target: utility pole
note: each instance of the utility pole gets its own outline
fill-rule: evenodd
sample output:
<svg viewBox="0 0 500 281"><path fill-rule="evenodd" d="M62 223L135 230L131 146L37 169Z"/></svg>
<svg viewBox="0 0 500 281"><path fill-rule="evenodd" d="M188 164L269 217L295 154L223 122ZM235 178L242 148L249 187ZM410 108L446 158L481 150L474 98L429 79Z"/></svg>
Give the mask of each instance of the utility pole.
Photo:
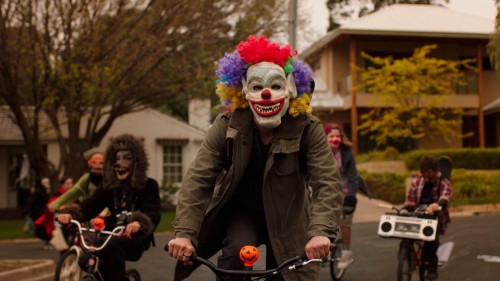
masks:
<svg viewBox="0 0 500 281"><path fill-rule="evenodd" d="M289 27L288 25L289 31L289 43L292 47L296 49L297 48L296 43L297 18L297 0L289 0Z"/></svg>

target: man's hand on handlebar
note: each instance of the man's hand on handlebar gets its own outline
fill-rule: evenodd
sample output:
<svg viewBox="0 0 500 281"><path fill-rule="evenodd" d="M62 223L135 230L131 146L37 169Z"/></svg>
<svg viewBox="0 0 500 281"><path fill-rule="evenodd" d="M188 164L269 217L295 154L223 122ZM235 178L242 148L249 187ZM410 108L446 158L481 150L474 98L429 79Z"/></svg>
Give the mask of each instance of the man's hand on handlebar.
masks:
<svg viewBox="0 0 500 281"><path fill-rule="evenodd" d="M71 214L58 214L57 217L57 221L62 224L69 224L72 219L73 219Z"/></svg>
<svg viewBox="0 0 500 281"><path fill-rule="evenodd" d="M185 265L189 265L193 263L189 261L189 258L195 251L190 239L177 237L173 239L168 242L168 252L171 257L175 258L180 261L183 261Z"/></svg>
<svg viewBox="0 0 500 281"><path fill-rule="evenodd" d="M440 205L436 203L433 203L428 206L426 211L430 214L434 214L435 211L440 211L441 209Z"/></svg>
<svg viewBox="0 0 500 281"><path fill-rule="evenodd" d="M324 236L313 236L306 245L305 247L305 251L306 255L309 260L316 259L322 259L329 255L330 249L330 247L331 243L329 238Z"/></svg>

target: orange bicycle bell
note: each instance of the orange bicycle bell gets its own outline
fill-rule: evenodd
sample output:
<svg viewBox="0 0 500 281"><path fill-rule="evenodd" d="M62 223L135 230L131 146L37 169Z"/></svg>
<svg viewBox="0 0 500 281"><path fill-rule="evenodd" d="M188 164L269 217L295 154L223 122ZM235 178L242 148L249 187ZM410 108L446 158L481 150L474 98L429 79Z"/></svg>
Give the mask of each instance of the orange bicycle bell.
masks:
<svg viewBox="0 0 500 281"><path fill-rule="evenodd" d="M259 249L254 246L250 245L246 245L241 248L239 255L240 256L240 260L243 262L245 267L253 267L253 264L258 260L259 256Z"/></svg>
<svg viewBox="0 0 500 281"><path fill-rule="evenodd" d="M96 230L100 230L104 227L105 223L104 224L104 219L103 219L99 217L93 220L94 227Z"/></svg>

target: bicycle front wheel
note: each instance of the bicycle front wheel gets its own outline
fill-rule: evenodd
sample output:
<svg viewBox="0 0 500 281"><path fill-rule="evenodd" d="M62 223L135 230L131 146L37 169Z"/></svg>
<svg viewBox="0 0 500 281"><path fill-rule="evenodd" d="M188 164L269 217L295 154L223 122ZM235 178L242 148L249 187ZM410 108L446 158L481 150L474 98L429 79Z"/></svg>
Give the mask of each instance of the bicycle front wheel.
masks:
<svg viewBox="0 0 500 281"><path fill-rule="evenodd" d="M412 276L413 272L413 260L411 248L411 244L407 242L403 241L402 241L400 245L398 256L397 280L398 281L411 281Z"/></svg>
<svg viewBox="0 0 500 281"><path fill-rule="evenodd" d="M332 254L332 256L330 262L330 271L331 277L333 281L340 281L345 273L345 269L339 269L338 266L342 253L342 245L343 244L339 243L336 250Z"/></svg>
<svg viewBox="0 0 500 281"><path fill-rule="evenodd" d="M78 264L78 254L75 249L71 249L62 254L56 266L55 277L55 281L79 281L82 275L82 271Z"/></svg>
<svg viewBox="0 0 500 281"><path fill-rule="evenodd" d="M138 271L134 269L129 269L131 270L127 270L126 275L129 279L129 280L140 281L141 281L141 279L140 275Z"/></svg>

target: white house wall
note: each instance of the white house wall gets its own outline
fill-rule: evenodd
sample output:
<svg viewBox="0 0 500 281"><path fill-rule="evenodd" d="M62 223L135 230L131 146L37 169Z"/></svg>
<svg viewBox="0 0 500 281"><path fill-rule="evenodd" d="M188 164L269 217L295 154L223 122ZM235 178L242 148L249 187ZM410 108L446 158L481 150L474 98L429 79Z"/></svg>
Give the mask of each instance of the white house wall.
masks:
<svg viewBox="0 0 500 281"><path fill-rule="evenodd" d="M184 146L183 153L183 173L185 173L189 164L192 162L197 152L201 146L201 143L205 136L205 132L173 117L168 116L152 109L145 110L128 114L117 119L101 143L101 147L104 148L108 145L111 137L127 133L143 139L150 164L148 172L148 176L153 178L161 184L163 172L162 166L163 164L163 146L157 141L166 139L173 140L188 140L188 143Z"/></svg>

